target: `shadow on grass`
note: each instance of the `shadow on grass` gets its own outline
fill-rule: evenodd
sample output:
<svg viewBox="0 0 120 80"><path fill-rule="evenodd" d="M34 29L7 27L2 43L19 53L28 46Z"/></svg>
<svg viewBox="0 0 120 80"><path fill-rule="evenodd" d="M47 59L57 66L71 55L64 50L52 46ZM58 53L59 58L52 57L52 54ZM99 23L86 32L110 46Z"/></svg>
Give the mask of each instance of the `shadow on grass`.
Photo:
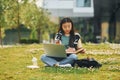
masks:
<svg viewBox="0 0 120 80"><path fill-rule="evenodd" d="M93 73L98 71L98 69L90 68L67 68L53 67L43 67L41 71L47 73L56 73L69 74L73 73L72 74L74 73L75 74L84 74L93 72Z"/></svg>

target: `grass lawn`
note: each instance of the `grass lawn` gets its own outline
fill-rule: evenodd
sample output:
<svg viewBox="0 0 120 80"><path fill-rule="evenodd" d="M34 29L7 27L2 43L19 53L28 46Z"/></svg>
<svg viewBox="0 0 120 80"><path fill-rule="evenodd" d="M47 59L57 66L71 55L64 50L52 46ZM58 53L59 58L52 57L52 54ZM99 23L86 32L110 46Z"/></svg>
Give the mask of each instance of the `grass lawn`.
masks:
<svg viewBox="0 0 120 80"><path fill-rule="evenodd" d="M102 67L100 69L96 69L78 68L64 68L48 67L44 67L44 65L39 59L40 55L44 53L41 44L33 44L29 45L20 45L9 47L0 48L0 80L120 80L120 46L111 45L107 44L86 44L82 45L86 48L87 51L86 54L79 54L78 57L81 58L86 58L87 56L95 58L98 62L102 63ZM29 69L25 66L32 65L32 57L31 53L32 54L38 59L38 64L40 68L36 69Z"/></svg>

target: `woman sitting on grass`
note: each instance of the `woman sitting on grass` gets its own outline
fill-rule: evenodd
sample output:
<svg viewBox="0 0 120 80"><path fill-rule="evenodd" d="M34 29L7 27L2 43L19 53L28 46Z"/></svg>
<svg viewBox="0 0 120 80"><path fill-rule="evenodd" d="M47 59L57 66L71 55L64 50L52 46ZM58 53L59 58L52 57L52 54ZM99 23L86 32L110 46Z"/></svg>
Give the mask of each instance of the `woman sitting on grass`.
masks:
<svg viewBox="0 0 120 80"><path fill-rule="evenodd" d="M55 41L56 44L63 44L66 48L66 50L67 58L59 58L46 56L46 54L44 54L41 56L41 60L48 66L54 66L67 67L71 67L74 63L75 60L77 60L77 54L80 53L85 53L85 51L82 47L81 41L81 37L80 37L79 33L75 33L73 26L73 23L71 19L69 18L63 18L60 23L60 27L58 33L56 34Z"/></svg>

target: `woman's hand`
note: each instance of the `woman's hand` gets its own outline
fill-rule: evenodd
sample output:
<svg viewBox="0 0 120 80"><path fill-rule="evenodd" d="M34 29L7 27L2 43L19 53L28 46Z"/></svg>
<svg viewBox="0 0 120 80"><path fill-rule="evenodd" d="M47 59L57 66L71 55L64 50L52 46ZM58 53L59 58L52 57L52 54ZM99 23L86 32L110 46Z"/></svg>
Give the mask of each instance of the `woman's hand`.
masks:
<svg viewBox="0 0 120 80"><path fill-rule="evenodd" d="M86 49L82 48L78 48L76 51L76 53L85 53L86 51Z"/></svg>
<svg viewBox="0 0 120 80"><path fill-rule="evenodd" d="M59 40L57 40L56 39L55 44L61 44Z"/></svg>
<svg viewBox="0 0 120 80"><path fill-rule="evenodd" d="M74 54L81 53L85 53L86 50L83 48L78 48L76 51L75 48L68 47L70 48L66 49L66 53L76 53Z"/></svg>
<svg viewBox="0 0 120 80"><path fill-rule="evenodd" d="M75 48L68 47L70 48L66 49L66 53L76 53L76 52Z"/></svg>

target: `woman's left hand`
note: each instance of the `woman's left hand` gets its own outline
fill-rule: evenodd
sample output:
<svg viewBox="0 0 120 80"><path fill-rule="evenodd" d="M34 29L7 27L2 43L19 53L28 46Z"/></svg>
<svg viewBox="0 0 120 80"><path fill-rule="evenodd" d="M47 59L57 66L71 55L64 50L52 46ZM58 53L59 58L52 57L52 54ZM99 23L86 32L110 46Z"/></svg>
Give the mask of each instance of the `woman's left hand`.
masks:
<svg viewBox="0 0 120 80"><path fill-rule="evenodd" d="M76 52L75 48L68 47L70 48L66 49L66 53L76 53Z"/></svg>
<svg viewBox="0 0 120 80"><path fill-rule="evenodd" d="M86 49L82 48L78 48L76 52L77 53L85 53L86 51Z"/></svg>

